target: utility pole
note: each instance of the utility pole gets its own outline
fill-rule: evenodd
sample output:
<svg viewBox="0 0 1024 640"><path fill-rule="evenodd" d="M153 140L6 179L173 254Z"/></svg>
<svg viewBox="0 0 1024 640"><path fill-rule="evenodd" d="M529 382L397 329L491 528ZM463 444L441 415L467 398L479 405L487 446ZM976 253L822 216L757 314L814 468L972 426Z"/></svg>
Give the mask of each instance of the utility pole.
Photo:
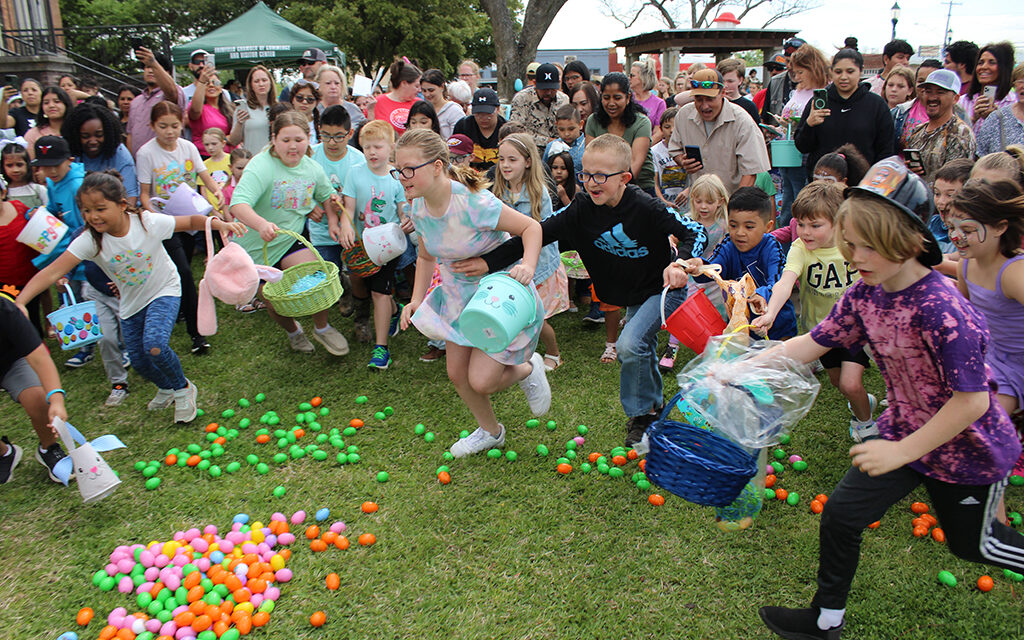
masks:
<svg viewBox="0 0 1024 640"><path fill-rule="evenodd" d="M951 34L950 27L951 15L953 6L959 6L963 3L953 2L953 0L948 0L948 4L947 21L944 36L943 51L951 42Z"/></svg>

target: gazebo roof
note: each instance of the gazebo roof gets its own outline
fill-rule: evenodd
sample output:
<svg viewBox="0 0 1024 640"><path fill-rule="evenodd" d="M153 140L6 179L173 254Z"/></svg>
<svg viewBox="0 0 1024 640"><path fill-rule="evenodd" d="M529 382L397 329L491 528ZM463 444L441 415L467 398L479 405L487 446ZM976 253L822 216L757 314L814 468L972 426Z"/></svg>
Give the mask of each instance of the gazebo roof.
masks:
<svg viewBox="0 0 1024 640"><path fill-rule="evenodd" d="M768 49L781 47L784 42L797 34L799 30L778 29L705 28L701 29L667 29L642 34L614 41L616 47L625 47L627 56L661 52L668 49L679 49L682 54L707 53L718 54L757 49Z"/></svg>

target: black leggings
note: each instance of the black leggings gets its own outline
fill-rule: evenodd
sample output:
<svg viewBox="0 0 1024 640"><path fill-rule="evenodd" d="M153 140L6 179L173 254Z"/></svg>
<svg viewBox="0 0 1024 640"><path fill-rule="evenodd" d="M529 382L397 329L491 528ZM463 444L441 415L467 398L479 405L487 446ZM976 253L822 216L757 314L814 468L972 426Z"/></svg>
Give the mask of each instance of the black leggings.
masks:
<svg viewBox="0 0 1024 640"><path fill-rule="evenodd" d="M1008 526L995 520L995 513L1006 484L1005 480L989 485L974 486L950 484L926 476L906 466L874 478L852 466L836 487L823 510L819 532L819 550L818 589L811 606L833 609L844 609L859 559L862 531L871 523L880 520L889 508L923 482L931 500L937 517L945 533L949 550L956 556L966 560L1024 572L1024 536Z"/></svg>
<svg viewBox="0 0 1024 640"><path fill-rule="evenodd" d="M181 311L185 318L187 331L192 338L200 336L197 325L197 291L190 264L195 245L195 237L185 232L176 232L170 239L163 241L163 246L176 266L181 282Z"/></svg>

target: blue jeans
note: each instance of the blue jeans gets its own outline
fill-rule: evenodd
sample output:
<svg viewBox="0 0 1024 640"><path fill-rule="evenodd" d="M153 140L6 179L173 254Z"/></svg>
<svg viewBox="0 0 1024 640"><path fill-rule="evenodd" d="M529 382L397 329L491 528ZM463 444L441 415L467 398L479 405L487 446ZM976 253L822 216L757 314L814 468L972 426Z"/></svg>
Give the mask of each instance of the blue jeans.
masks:
<svg viewBox="0 0 1024 640"><path fill-rule="evenodd" d="M782 206L778 219L778 223L777 227L782 227L788 225L792 217L792 204L800 190L808 183L807 170L801 166L799 167L784 167L780 168L780 172L782 179L783 189Z"/></svg>
<svg viewBox="0 0 1024 640"><path fill-rule="evenodd" d="M133 365L138 373L161 389L177 390L187 388L187 383L179 359L168 343L178 315L180 298L172 296L163 296L152 301L143 309L132 316L121 320L123 336ZM155 348L156 354L151 353Z"/></svg>
<svg viewBox="0 0 1024 640"><path fill-rule="evenodd" d="M317 251L325 261L333 263L339 267L339 273L341 273L344 269L341 258L342 248L339 244L332 244L328 245L314 245Z"/></svg>
<svg viewBox="0 0 1024 640"><path fill-rule="evenodd" d="M643 416L664 404L662 378L657 366L657 338L661 325L661 296L660 291L641 304L626 307L625 324L620 333L616 346L618 359L621 364L620 375L620 400L627 417ZM686 288L669 290L665 301L666 317L686 299Z"/></svg>

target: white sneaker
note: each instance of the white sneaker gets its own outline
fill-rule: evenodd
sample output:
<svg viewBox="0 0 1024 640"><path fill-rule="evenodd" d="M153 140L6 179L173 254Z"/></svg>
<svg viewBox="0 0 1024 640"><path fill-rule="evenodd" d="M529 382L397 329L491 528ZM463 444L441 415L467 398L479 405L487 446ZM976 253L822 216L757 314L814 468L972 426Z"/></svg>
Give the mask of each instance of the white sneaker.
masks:
<svg viewBox="0 0 1024 640"><path fill-rule="evenodd" d="M450 447L450 453L456 458L460 458L465 456L482 452L494 448L498 448L504 446L505 436L505 428L500 424L501 432L497 438L492 435L480 427L465 438L460 439Z"/></svg>
<svg viewBox="0 0 1024 640"><path fill-rule="evenodd" d="M300 332L295 335L288 338L291 349L303 353L312 353L316 350L313 345L306 336L304 332Z"/></svg>
<svg viewBox="0 0 1024 640"><path fill-rule="evenodd" d="M325 332L321 332L314 330L313 337L324 346L329 353L336 356L342 356L348 354L350 350L348 343L345 337L333 327L328 327Z"/></svg>
<svg viewBox="0 0 1024 640"><path fill-rule="evenodd" d="M122 383L119 383L114 385L104 404L105 406L112 407L121 405L127 397L129 392L126 385Z"/></svg>
<svg viewBox="0 0 1024 640"><path fill-rule="evenodd" d="M551 402L551 393L549 384L546 378L546 373L543 358L539 353L534 353L530 361L533 370L527 377L518 383L525 394L532 412L536 416L544 415L549 410Z"/></svg>
<svg viewBox="0 0 1024 640"><path fill-rule="evenodd" d="M148 403L147 408L150 411L166 409L170 407L174 404L174 395L173 390L167 389L159 389L152 400Z"/></svg>
<svg viewBox="0 0 1024 640"><path fill-rule="evenodd" d="M193 382L188 381L188 385L185 389L174 392L175 418L175 422L180 423L189 423L197 417L198 410L197 405L197 398L198 392L196 386Z"/></svg>
<svg viewBox="0 0 1024 640"><path fill-rule="evenodd" d="M877 399L874 395L869 393L868 396L870 408L870 413L869 420L873 419L874 413L878 405ZM853 416L852 406L848 400L847 407L854 419L856 419L856 416ZM883 399L883 405L887 406L887 402Z"/></svg>
<svg viewBox="0 0 1024 640"><path fill-rule="evenodd" d="M868 440L875 439L880 437L879 430L876 423L872 420L866 423L862 423L855 419L851 419L850 424L850 436L855 442L860 443Z"/></svg>

